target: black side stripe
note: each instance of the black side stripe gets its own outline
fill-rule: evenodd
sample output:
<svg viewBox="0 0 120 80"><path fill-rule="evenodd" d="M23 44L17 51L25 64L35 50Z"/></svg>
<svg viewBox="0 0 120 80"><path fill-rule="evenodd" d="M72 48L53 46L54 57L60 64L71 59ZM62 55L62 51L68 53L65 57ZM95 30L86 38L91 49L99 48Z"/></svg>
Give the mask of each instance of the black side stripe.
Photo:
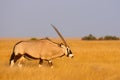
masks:
<svg viewBox="0 0 120 80"><path fill-rule="evenodd" d="M25 52L24 57L28 59L28 58L35 59L39 59L41 58L36 58L26 53Z"/></svg>

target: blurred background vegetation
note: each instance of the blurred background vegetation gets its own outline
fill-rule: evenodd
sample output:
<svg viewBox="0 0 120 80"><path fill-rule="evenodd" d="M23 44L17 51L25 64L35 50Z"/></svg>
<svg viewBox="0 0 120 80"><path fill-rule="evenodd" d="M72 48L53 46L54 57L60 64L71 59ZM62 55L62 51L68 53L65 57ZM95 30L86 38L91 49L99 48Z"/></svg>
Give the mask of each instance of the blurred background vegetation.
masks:
<svg viewBox="0 0 120 80"><path fill-rule="evenodd" d="M90 34L81 38L83 40L120 40L120 37L107 35L102 37L96 38L94 35Z"/></svg>
<svg viewBox="0 0 120 80"><path fill-rule="evenodd" d="M92 34L89 34L89 35L82 37L81 40L120 40L120 37L116 36L106 35L107 36L97 37ZM38 40L38 38L33 37L31 38L29 39L31 40Z"/></svg>

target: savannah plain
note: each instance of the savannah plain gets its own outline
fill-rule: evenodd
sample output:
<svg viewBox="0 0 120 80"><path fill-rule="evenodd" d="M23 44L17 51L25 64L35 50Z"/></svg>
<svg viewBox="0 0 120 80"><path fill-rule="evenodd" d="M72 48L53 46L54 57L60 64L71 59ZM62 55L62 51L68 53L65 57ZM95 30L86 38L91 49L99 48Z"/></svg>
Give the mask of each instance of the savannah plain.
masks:
<svg viewBox="0 0 120 80"><path fill-rule="evenodd" d="M25 61L22 68L19 68L16 63L11 69L9 66L9 59L12 52L13 47L15 43L25 39L0 39L0 80L120 80L120 43L119 39L118 41L83 41L79 39L66 39L66 40L70 47L74 55L74 57L75 58L71 59L65 56L60 58L57 58L52 61L53 63L53 68L51 69L48 64L45 60L43 66L39 68L38 65L39 60L25 60ZM60 40L58 39L51 39L56 42L60 42Z"/></svg>

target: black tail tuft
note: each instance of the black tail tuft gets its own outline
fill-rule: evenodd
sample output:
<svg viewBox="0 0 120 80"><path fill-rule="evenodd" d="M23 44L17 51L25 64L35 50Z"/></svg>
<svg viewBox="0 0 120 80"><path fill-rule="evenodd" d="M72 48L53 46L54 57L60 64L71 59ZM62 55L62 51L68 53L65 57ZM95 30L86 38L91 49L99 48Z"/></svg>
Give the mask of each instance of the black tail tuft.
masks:
<svg viewBox="0 0 120 80"><path fill-rule="evenodd" d="M9 61L9 65L10 65L12 60L14 59L15 55L14 51L11 56Z"/></svg>

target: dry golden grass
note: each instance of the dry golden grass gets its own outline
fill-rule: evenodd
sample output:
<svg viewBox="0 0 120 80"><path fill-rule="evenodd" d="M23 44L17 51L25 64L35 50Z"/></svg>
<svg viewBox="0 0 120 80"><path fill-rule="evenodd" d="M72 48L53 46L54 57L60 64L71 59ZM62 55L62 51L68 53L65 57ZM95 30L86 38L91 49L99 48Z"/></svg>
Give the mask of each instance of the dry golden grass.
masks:
<svg viewBox="0 0 120 80"><path fill-rule="evenodd" d="M25 61L25 62L22 68L17 67L17 65L16 65L12 68L9 67L8 62L9 64L9 60L14 44L20 39L0 39L0 80L120 80L120 41L82 41L78 39L67 39L67 41L69 44L75 56L73 59L70 59L66 57L58 58L53 60L53 64L54 68L52 70L48 65L46 61L40 69L38 66L38 61L35 60L31 61Z"/></svg>

